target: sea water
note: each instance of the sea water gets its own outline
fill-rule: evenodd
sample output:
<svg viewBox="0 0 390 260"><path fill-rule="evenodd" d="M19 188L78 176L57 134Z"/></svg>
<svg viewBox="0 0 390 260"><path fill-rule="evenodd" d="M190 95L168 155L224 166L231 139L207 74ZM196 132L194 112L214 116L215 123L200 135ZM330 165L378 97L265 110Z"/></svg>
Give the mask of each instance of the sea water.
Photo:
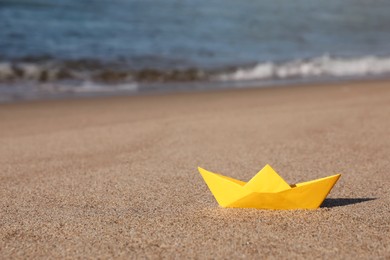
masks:
<svg viewBox="0 0 390 260"><path fill-rule="evenodd" d="M297 0L293 1L279 0L110 0L0 0L0 101L18 98L47 97L69 93L76 95L93 92L110 93L153 91L162 91L166 89L186 89L246 86L277 85L296 80L310 81L348 78L381 77L390 75L390 0L369 0Z"/></svg>

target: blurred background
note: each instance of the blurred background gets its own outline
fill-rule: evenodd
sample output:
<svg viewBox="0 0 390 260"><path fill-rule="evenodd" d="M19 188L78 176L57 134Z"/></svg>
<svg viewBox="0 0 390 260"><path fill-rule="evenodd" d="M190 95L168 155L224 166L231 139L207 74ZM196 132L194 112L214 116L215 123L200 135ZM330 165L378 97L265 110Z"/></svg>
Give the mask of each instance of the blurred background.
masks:
<svg viewBox="0 0 390 260"><path fill-rule="evenodd" d="M386 77L390 76L390 1L346 0L298 0L294 1L268 0L160 0L88 0L0 0L0 101L10 101L22 99L88 95L96 93L107 94L134 93L236 87L282 85L298 82L311 82Z"/></svg>

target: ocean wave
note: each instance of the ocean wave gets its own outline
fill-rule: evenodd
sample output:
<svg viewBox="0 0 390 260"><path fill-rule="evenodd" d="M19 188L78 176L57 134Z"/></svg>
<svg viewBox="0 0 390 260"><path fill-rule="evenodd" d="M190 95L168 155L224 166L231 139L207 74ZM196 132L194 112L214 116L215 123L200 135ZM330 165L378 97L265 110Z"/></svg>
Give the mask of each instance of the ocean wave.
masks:
<svg viewBox="0 0 390 260"><path fill-rule="evenodd" d="M196 68L186 68L180 69L168 67L164 69L151 68L133 69L127 64L119 62L105 63L95 60L62 61L47 59L30 59L15 61L0 61L0 83L19 82L36 82L41 83L68 82L72 85L80 85L90 82L95 84L111 85L141 83L199 82L206 81L210 82L259 81L271 81L295 79L314 79L320 77L340 78L345 77L358 77L384 75L390 74L390 57L367 56L355 58L341 58L326 55L305 60L295 60L283 62L265 62L252 66L236 67L232 66L212 69Z"/></svg>
<svg viewBox="0 0 390 260"><path fill-rule="evenodd" d="M47 82L68 81L112 83L155 82L169 82L192 81L207 80L208 76L203 69L193 68L182 68L184 69L172 68L163 69L157 68L152 68L132 69L129 65L124 62L111 62L105 63L98 60L84 60L60 61L56 60L24 59L15 61L4 61L0 62L0 82L34 81L42 83Z"/></svg>
<svg viewBox="0 0 390 260"><path fill-rule="evenodd" d="M390 57L367 56L356 58L336 58L325 55L323 56L307 60L297 60L279 63L269 62L261 63L249 68L239 68L232 72L219 74L215 78L216 80L227 81L263 80L271 80L295 78L310 78L322 76L339 77L368 76L382 75L390 73Z"/></svg>

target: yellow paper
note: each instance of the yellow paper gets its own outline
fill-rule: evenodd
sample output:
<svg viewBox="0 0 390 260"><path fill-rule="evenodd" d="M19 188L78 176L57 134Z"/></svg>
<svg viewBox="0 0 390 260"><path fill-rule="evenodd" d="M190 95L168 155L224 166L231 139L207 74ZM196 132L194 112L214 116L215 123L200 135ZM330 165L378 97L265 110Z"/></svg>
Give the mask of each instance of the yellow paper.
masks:
<svg viewBox="0 0 390 260"><path fill-rule="evenodd" d="M243 208L272 209L314 209L320 206L341 175L342 174L338 174L315 180L291 185L287 184L268 164L247 183L228 177L219 174L213 173L199 167L197 167L204 180L220 206L224 207Z"/></svg>

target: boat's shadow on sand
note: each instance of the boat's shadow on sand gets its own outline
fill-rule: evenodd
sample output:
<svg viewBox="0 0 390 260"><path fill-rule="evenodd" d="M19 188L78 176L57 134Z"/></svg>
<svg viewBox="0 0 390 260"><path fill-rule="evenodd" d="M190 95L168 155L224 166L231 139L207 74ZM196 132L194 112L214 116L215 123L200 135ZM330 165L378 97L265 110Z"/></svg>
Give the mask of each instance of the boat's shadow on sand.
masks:
<svg viewBox="0 0 390 260"><path fill-rule="evenodd" d="M360 203L377 199L378 198L327 198L329 199L325 199L321 206L321 208L332 208L334 207L345 206Z"/></svg>

